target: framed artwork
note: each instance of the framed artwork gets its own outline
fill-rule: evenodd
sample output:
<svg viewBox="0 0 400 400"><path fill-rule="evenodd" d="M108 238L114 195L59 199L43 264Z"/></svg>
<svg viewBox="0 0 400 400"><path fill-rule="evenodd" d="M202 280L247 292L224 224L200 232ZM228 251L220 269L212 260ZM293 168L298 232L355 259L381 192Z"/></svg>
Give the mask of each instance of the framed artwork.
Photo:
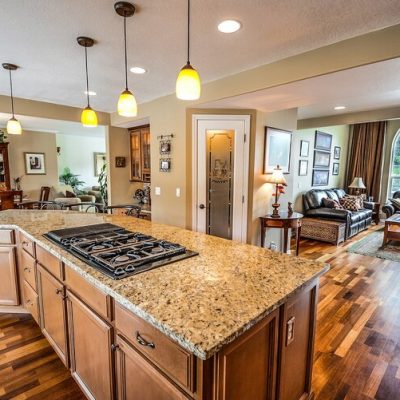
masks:
<svg viewBox="0 0 400 400"><path fill-rule="evenodd" d="M309 155L309 141L303 140L301 140L300 145L300 156L303 157L308 157Z"/></svg>
<svg viewBox="0 0 400 400"><path fill-rule="evenodd" d="M160 159L160 172L170 172L171 168L171 160L169 159Z"/></svg>
<svg viewBox="0 0 400 400"><path fill-rule="evenodd" d="M332 135L316 130L315 133L315 149L329 151L331 150L332 142Z"/></svg>
<svg viewBox="0 0 400 400"><path fill-rule="evenodd" d="M45 154L43 153L38 153L24 152L25 166L25 170L27 175L45 175L46 173L45 162Z"/></svg>
<svg viewBox="0 0 400 400"><path fill-rule="evenodd" d="M327 186L329 182L329 170L313 169L312 180L312 186Z"/></svg>
<svg viewBox="0 0 400 400"><path fill-rule="evenodd" d="M341 151L341 147L337 146L335 146L334 149L334 159L339 160L340 158Z"/></svg>
<svg viewBox="0 0 400 400"><path fill-rule="evenodd" d="M288 174L290 171L290 162L291 146L292 132L265 126L264 160L264 174L271 174L274 168L278 165L282 168L284 174Z"/></svg>
<svg viewBox="0 0 400 400"><path fill-rule="evenodd" d="M106 153L104 153L94 152L94 176L99 176L103 167L106 163Z"/></svg>
<svg viewBox="0 0 400 400"><path fill-rule="evenodd" d="M299 160L299 168L298 175L301 176L307 176L308 172L308 160Z"/></svg>
<svg viewBox="0 0 400 400"><path fill-rule="evenodd" d="M116 168L124 168L126 165L126 157L117 156L115 159L115 164Z"/></svg>
<svg viewBox="0 0 400 400"><path fill-rule="evenodd" d="M332 174L333 175L339 175L339 163L333 163Z"/></svg>
<svg viewBox="0 0 400 400"><path fill-rule="evenodd" d="M321 151L315 150L314 152L314 156L313 167L316 168L329 168L330 164L330 159L331 155L330 152Z"/></svg>
<svg viewBox="0 0 400 400"><path fill-rule="evenodd" d="M160 143L160 155L170 154L171 152L171 141L169 140L162 140Z"/></svg>

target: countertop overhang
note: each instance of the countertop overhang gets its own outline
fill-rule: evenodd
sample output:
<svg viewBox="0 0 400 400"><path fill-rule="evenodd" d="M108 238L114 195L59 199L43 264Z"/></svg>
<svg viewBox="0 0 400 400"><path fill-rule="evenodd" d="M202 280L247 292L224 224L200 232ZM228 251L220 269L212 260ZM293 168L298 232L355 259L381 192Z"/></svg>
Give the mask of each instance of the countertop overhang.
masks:
<svg viewBox="0 0 400 400"><path fill-rule="evenodd" d="M62 211L7 210L0 213L0 228L11 228L21 231L28 237L53 254L99 289L108 294L125 307L154 326L180 345L201 359L209 358L224 346L238 337L274 310L311 281L326 272L330 267L326 264L275 252L265 249L175 227L153 223L132 217ZM198 256L187 259L120 280L113 280L75 257L42 236L50 230L94 224L109 222L130 230L148 234L157 238L179 243L194 251L199 252Z"/></svg>

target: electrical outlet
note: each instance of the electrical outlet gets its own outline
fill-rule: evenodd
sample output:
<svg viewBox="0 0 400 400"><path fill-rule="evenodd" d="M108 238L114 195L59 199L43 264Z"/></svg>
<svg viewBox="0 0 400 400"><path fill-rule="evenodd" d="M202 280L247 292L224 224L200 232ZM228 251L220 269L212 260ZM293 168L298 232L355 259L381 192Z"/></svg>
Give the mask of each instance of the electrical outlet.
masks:
<svg viewBox="0 0 400 400"><path fill-rule="evenodd" d="M155 187L155 195L160 196L161 194L161 188L159 187Z"/></svg>

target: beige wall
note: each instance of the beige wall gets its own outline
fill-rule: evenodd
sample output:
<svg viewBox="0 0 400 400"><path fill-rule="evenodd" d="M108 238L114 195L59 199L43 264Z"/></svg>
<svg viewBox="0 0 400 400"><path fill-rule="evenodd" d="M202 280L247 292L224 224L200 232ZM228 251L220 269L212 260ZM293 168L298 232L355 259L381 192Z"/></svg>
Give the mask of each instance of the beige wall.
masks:
<svg viewBox="0 0 400 400"><path fill-rule="evenodd" d="M344 188L349 138L349 125L339 125L329 127L306 129L296 131L293 135L292 150L292 170L294 174L294 183L293 190L294 210L301 212L303 208L302 201L302 194L312 188L312 176L314 153L315 131L319 130L333 135L330 167L329 182L325 188L330 188L335 187ZM301 159L308 160L308 176L298 176L299 160ZM300 144L301 140L308 140L310 145L308 157L299 157L300 151ZM333 150L335 146L341 147L341 151L340 160L333 160ZM339 175L332 175L333 162L339 162ZM322 185L315 188L324 188Z"/></svg>
<svg viewBox="0 0 400 400"><path fill-rule="evenodd" d="M24 131L24 135L8 135L8 141L10 142L9 149L11 179L23 175L22 181L22 187L25 196L26 193L31 200L38 200L41 186L52 186L58 183L57 153L56 148L56 135L53 133L49 133L28 131ZM45 157L46 175L26 175L24 156L23 152L38 152L45 153Z"/></svg>

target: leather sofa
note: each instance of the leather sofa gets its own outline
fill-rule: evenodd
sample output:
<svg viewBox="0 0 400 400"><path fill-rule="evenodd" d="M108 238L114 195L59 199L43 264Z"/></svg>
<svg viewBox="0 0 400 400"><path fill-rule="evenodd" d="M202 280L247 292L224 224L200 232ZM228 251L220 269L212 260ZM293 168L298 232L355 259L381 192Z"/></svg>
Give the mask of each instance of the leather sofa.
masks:
<svg viewBox="0 0 400 400"><path fill-rule="evenodd" d="M361 231L368 228L372 221L372 211L374 207L374 203L364 201L364 209L357 211L353 211L328 208L323 206L322 199L325 198L329 198L338 201L347 194L343 189L331 188L333 189L313 189L303 194L303 201L304 213L306 217L338 221L342 221L346 223L346 231L345 238L348 239Z"/></svg>
<svg viewBox="0 0 400 400"><path fill-rule="evenodd" d="M396 213L400 211L400 209L397 208L392 204L388 202L382 207L382 211L386 214L386 218L392 217L391 216ZM398 199L400 199L400 191L396 191L391 198Z"/></svg>

